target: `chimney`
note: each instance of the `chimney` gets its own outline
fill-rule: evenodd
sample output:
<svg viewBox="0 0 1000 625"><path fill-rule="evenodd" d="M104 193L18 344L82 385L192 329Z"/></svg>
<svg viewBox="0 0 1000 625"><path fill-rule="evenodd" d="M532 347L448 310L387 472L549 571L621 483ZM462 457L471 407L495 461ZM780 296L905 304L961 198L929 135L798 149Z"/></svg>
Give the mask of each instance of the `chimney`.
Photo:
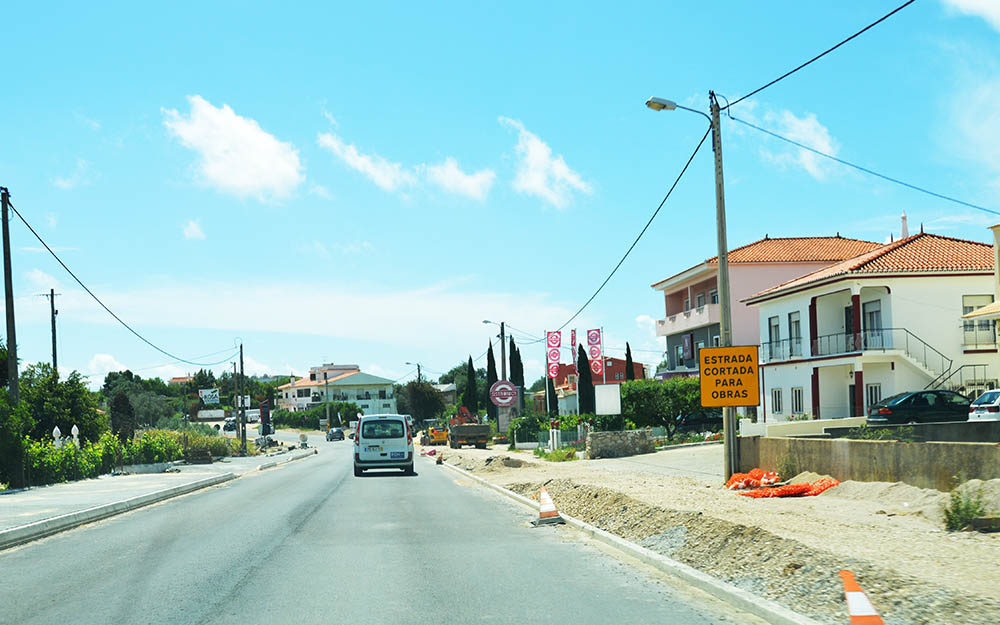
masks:
<svg viewBox="0 0 1000 625"><path fill-rule="evenodd" d="M906 214L904 209L901 218L901 238L904 239L908 237L909 235L908 231L907 218Z"/></svg>
<svg viewBox="0 0 1000 625"><path fill-rule="evenodd" d="M994 289L995 301L998 301L997 296L1000 296L1000 223L989 227L993 233L994 240L993 244L994 260Z"/></svg>

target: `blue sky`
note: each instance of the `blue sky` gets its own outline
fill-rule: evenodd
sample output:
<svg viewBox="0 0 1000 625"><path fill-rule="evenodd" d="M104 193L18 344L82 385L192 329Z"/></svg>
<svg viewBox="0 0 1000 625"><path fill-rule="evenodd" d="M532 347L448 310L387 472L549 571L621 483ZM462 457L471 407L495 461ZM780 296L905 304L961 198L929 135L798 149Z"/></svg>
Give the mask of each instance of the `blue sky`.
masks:
<svg viewBox="0 0 1000 625"><path fill-rule="evenodd" d="M353 362L374 373L398 379L419 359L432 376L485 349L492 332L481 319L503 320L534 336L564 323L604 279L654 209L705 129L703 118L683 111L653 113L642 105L653 94L705 110L709 88L734 100L896 7L895 2L683 2L596 4L578 3L457 3L433 7L412 3L335 7L327 3L184 3L154 9L130 3L7 8L0 122L0 184L10 188L14 204L88 285L137 330L172 353L193 360L244 340L249 373L300 373L321 362ZM733 108L732 113L839 156L969 201L1000 210L1000 6L987 0L921 0L840 50ZM806 155L727 120L723 127L730 246L763 237L834 234L881 241L897 231L903 209L913 228L986 241L991 216L929 198ZM662 316L662 297L648 285L715 254L712 153L706 145L641 243L606 289L570 327L605 327L611 349L631 342L638 360L660 361L651 321ZM19 354L25 363L50 359L47 301L35 294L58 289L60 369L76 368L96 381L119 366L166 377L192 370L142 344L95 305L16 220L12 232ZM528 377L542 375L543 348L523 349Z"/></svg>

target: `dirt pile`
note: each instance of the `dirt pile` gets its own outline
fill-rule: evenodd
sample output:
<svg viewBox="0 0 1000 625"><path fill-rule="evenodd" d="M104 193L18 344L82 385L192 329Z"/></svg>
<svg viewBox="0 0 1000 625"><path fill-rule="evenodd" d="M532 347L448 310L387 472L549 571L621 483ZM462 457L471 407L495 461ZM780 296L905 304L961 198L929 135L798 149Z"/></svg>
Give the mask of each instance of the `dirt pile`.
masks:
<svg viewBox="0 0 1000 625"><path fill-rule="evenodd" d="M568 479L554 479L544 484L560 511L730 582L749 591L763 595L822 622L842 623L844 619L843 589L837 572L844 568L851 569L889 623L961 623L965 625L1000 623L1000 601L954 591L857 559L847 559L787 538L780 537L762 528L735 523L697 512L672 510L647 504L607 488L580 484ZM917 494L890 484L875 495L907 503L921 501ZM542 482L521 482L507 486L524 496L536 496ZM856 486L845 489L845 494L862 497L864 489Z"/></svg>

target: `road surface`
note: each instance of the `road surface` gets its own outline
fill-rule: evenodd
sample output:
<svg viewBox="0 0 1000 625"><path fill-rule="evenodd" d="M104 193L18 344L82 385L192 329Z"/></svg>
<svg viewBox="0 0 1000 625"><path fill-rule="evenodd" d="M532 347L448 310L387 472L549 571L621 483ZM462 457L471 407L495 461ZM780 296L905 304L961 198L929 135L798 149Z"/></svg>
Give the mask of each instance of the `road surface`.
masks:
<svg viewBox="0 0 1000 625"><path fill-rule="evenodd" d="M679 584L580 540L578 533L565 528L530 528L528 510L423 459L418 459L414 478L390 471L353 477L350 441L321 443L319 455L41 540L0 553L0 623L35 624L179 623L216 624L239 623L410 623L419 624L600 622L704 625L755 621Z"/></svg>

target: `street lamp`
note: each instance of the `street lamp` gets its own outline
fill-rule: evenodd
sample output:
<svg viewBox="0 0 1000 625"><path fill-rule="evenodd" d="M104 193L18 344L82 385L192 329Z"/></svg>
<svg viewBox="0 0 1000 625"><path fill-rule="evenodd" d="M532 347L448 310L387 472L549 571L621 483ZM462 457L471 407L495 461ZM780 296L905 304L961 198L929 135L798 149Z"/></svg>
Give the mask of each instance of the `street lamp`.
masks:
<svg viewBox="0 0 1000 625"><path fill-rule="evenodd" d="M482 324L489 324L498 325L500 328L501 352L501 366L502 370L501 375L501 380L507 380L506 353L505 330L505 322L496 322L488 320L483 320Z"/></svg>
<svg viewBox="0 0 1000 625"><path fill-rule="evenodd" d="M408 366L416 366L417 368L417 374L418 372L417 380L418 384L421 380L421 370L422 364L418 362L406 362L405 364Z"/></svg>
<svg viewBox="0 0 1000 625"><path fill-rule="evenodd" d="M726 225L722 156L720 113L718 102L714 92L709 91L711 117L702 111L679 105L673 101L661 98L651 97L646 102L646 106L654 111L681 109L701 115L710 121L713 138L713 150L715 158L715 180L716 204L718 260L718 284L720 304L720 337L722 346L728 347L732 345L732 327ZM726 449L725 460L725 474L727 478L738 468L738 449L735 433L735 410L731 407L723 407L725 445Z"/></svg>

